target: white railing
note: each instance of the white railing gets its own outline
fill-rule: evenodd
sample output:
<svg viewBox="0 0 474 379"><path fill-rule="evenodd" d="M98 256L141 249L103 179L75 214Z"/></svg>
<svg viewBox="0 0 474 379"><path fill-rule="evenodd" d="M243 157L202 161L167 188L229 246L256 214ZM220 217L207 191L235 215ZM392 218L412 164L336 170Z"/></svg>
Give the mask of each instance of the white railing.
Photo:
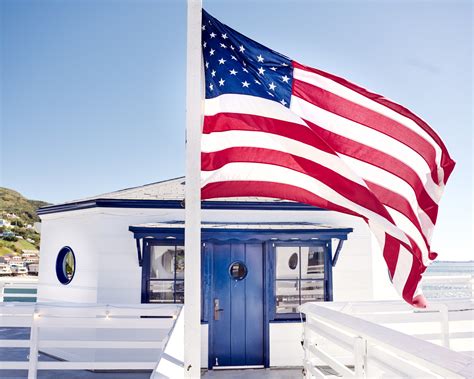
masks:
<svg viewBox="0 0 474 379"><path fill-rule="evenodd" d="M373 301L324 303L324 306L347 313L401 332L457 351L466 352L474 351L474 315L474 301L465 299L461 300L452 299L450 300L432 300L428 309L416 309L401 301Z"/></svg>
<svg viewBox="0 0 474 379"><path fill-rule="evenodd" d="M37 292L37 280L33 279L34 280L9 281L2 278L0 281L0 302L16 301L27 302L36 302Z"/></svg>
<svg viewBox="0 0 474 379"><path fill-rule="evenodd" d="M361 302L359 303L328 303L324 304L310 303L305 304L300 308L306 317L304 332L304 346L305 352L304 365L306 378L324 378L329 377L317 367L328 365L341 376L362 378L388 376L394 377L453 378L473 378L474 366L473 359L469 356L379 324L380 321L388 324L405 323L412 323L420 314L424 321L438 326L438 336L444 345L449 345L449 306L437 304L423 311L414 311L406 305L399 302Z"/></svg>
<svg viewBox="0 0 474 379"><path fill-rule="evenodd" d="M26 340L0 339L0 347L29 348L28 361L0 361L0 378L2 369L17 370L28 370L28 379L36 379L38 370L153 370L159 360L181 308L179 305L153 304L129 305L116 305L45 303L30 304L22 303L0 303L0 327L30 327L30 338ZM44 361L38 359L39 352L57 358L56 360ZM133 349L139 353L133 355Z"/></svg>

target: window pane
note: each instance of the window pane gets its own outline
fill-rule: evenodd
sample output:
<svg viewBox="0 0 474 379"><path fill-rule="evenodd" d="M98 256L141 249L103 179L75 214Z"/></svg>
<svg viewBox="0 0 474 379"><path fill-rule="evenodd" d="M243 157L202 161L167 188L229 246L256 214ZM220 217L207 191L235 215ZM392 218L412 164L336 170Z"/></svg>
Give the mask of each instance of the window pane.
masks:
<svg viewBox="0 0 474 379"><path fill-rule="evenodd" d="M176 278L179 279L184 279L184 247L180 246L177 246L176 251Z"/></svg>
<svg viewBox="0 0 474 379"><path fill-rule="evenodd" d="M299 290L298 281L288 281L276 281L276 313L294 313L298 312L299 300Z"/></svg>
<svg viewBox="0 0 474 379"><path fill-rule="evenodd" d="M150 251L150 279L174 279L175 250L175 246L151 246Z"/></svg>
<svg viewBox="0 0 474 379"><path fill-rule="evenodd" d="M326 250L324 246L313 246L311 247L301 247L301 266L302 264L301 277L303 279L324 279L324 264L325 252Z"/></svg>
<svg viewBox="0 0 474 379"><path fill-rule="evenodd" d="M325 301L324 290L324 280L303 280L300 282L301 288L301 303L309 302L314 301Z"/></svg>
<svg viewBox="0 0 474 379"><path fill-rule="evenodd" d="M177 281L175 285L175 291L176 303L184 303L184 281Z"/></svg>
<svg viewBox="0 0 474 379"><path fill-rule="evenodd" d="M276 246L276 279L298 279L299 277L299 246L292 247Z"/></svg>
<svg viewBox="0 0 474 379"><path fill-rule="evenodd" d="M174 281L151 281L149 291L149 302L174 302Z"/></svg>

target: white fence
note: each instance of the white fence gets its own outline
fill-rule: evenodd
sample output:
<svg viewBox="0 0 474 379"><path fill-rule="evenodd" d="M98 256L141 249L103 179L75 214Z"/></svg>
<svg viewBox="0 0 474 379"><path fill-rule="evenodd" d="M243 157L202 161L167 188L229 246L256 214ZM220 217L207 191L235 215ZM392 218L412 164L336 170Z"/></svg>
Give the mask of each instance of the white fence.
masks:
<svg viewBox="0 0 474 379"><path fill-rule="evenodd" d="M37 370L154 370L181 309L179 305L152 304L130 305L65 304L39 303L35 304L17 303L0 303L0 327L26 327L31 328L29 340L0 339L0 347L29 348L28 360L23 362L13 361L0 361L0 369L21 370L28 370L28 379L37 378ZM40 351L56 357L56 360L44 361L37 359ZM129 350L135 350L138 354L130 354ZM120 354L120 350L126 350L127 354ZM144 360L139 357L149 357ZM147 350L150 354L143 354Z"/></svg>
<svg viewBox="0 0 474 379"><path fill-rule="evenodd" d="M14 280L10 281L4 278L0 278L0 302L20 301L21 302L36 302L37 292L37 279L27 280L20 280L22 281Z"/></svg>
<svg viewBox="0 0 474 379"><path fill-rule="evenodd" d="M346 303L306 303L300 309L306 316L304 332L304 344L305 354L304 363L306 378L324 378L328 377L318 367L326 365L344 377L407 377L438 378L470 378L474 376L474 364L471 356L448 349L451 342L450 321L460 321L472 324L473 309L472 302L433 304L429 309L416 310L400 302L368 302ZM401 325L405 325L415 332L410 335L399 331ZM472 338L472 331L453 333L464 333L463 338ZM441 346L427 341L436 340ZM426 333L427 327L431 332Z"/></svg>

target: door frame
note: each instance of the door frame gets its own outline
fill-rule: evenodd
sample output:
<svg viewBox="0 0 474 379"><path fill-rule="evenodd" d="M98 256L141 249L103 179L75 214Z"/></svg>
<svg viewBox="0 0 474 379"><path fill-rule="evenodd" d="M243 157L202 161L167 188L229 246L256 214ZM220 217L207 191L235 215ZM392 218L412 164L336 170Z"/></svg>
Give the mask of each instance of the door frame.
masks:
<svg viewBox="0 0 474 379"><path fill-rule="evenodd" d="M269 290L267 287L269 274L267 273L268 263L268 243L263 241L255 240L246 241L244 240L213 240L205 242L202 257L204 261L203 304L203 309L207 310L203 314L203 319L207 320L208 328L208 369L213 369L214 366L213 361L215 357L213 346L214 346L213 317L213 302L211 301L214 297L213 281L214 253L214 245L219 244L219 245L232 243L247 244L260 244L262 247L262 302L263 316L262 320L263 340L263 368L269 368L269 329L268 306L268 296Z"/></svg>

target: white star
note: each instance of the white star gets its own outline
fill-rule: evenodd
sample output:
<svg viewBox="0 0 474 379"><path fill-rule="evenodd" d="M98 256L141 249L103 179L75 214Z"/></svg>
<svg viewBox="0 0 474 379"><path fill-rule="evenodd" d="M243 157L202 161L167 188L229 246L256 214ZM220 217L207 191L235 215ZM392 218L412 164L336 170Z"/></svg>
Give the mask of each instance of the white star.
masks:
<svg viewBox="0 0 474 379"><path fill-rule="evenodd" d="M233 69L228 72L232 75L236 75L237 73L237 71Z"/></svg>
<svg viewBox="0 0 474 379"><path fill-rule="evenodd" d="M219 86L223 86L225 82L226 81L221 78L219 81Z"/></svg>
<svg viewBox="0 0 474 379"><path fill-rule="evenodd" d="M242 45L240 45L239 50L242 54L245 50L244 46Z"/></svg>
<svg viewBox="0 0 474 379"><path fill-rule="evenodd" d="M228 38L226 33L225 33L221 35L224 40Z"/></svg>
<svg viewBox="0 0 474 379"><path fill-rule="evenodd" d="M248 73L248 70L244 67L243 66L242 70L247 73Z"/></svg>
<svg viewBox="0 0 474 379"><path fill-rule="evenodd" d="M230 45L231 50L234 50L235 49L233 45Z"/></svg>
<svg viewBox="0 0 474 379"><path fill-rule="evenodd" d="M281 104L285 106L287 103L283 98L280 102Z"/></svg>
<svg viewBox="0 0 474 379"><path fill-rule="evenodd" d="M213 83L209 84L209 88L212 92L213 88L213 84L211 84Z"/></svg>
<svg viewBox="0 0 474 379"><path fill-rule="evenodd" d="M222 65L227 61L225 60L222 58L218 61L220 65Z"/></svg>
<svg viewBox="0 0 474 379"><path fill-rule="evenodd" d="M288 83L289 81L289 77L285 75L283 77L282 75L282 80L284 83Z"/></svg>
<svg viewBox="0 0 474 379"><path fill-rule="evenodd" d="M213 69L211 73L212 77L215 77L216 73L215 69L214 71Z"/></svg>
<svg viewBox="0 0 474 379"><path fill-rule="evenodd" d="M213 38L217 35L213 32L211 34L210 32L210 37Z"/></svg>
<svg viewBox="0 0 474 379"><path fill-rule="evenodd" d="M258 62L263 62L264 60L264 59L261 55L261 54L258 56L257 57Z"/></svg>
<svg viewBox="0 0 474 379"><path fill-rule="evenodd" d="M225 44L221 43L220 42L220 46L223 48L227 48L227 46Z"/></svg>
<svg viewBox="0 0 474 379"><path fill-rule="evenodd" d="M205 29L206 31L206 27L204 24L202 27L203 32Z"/></svg>
<svg viewBox="0 0 474 379"><path fill-rule="evenodd" d="M275 67L271 67L270 70L275 71L278 69Z"/></svg>
<svg viewBox="0 0 474 379"><path fill-rule="evenodd" d="M272 82L269 86L270 90L274 91L276 87L276 85Z"/></svg>
<svg viewBox="0 0 474 379"><path fill-rule="evenodd" d="M286 63L282 63L282 66L287 67L288 65Z"/></svg>
<svg viewBox="0 0 474 379"><path fill-rule="evenodd" d="M215 52L214 48L213 50L212 48L210 51L210 56L213 56Z"/></svg>
<svg viewBox="0 0 474 379"><path fill-rule="evenodd" d="M207 42L204 42L203 45L204 48L208 47L207 46Z"/></svg>
<svg viewBox="0 0 474 379"><path fill-rule="evenodd" d="M247 82L247 81L243 81L245 82L242 82L242 87L248 88L250 84L250 83Z"/></svg>
<svg viewBox="0 0 474 379"><path fill-rule="evenodd" d="M256 79L254 80L256 84L261 85L261 83L257 80Z"/></svg>
<svg viewBox="0 0 474 379"><path fill-rule="evenodd" d="M237 58L235 56L231 55L231 59L234 60L238 61L237 60Z"/></svg>
<svg viewBox="0 0 474 379"><path fill-rule="evenodd" d="M270 93L272 92L267 91L267 92L270 96L274 97L274 94Z"/></svg>
<svg viewBox="0 0 474 379"><path fill-rule="evenodd" d="M206 61L205 64L206 69L209 68L209 62Z"/></svg>
<svg viewBox="0 0 474 379"><path fill-rule="evenodd" d="M264 67L260 67L258 70L258 74L260 75L264 75L264 73L266 70L262 68Z"/></svg>

